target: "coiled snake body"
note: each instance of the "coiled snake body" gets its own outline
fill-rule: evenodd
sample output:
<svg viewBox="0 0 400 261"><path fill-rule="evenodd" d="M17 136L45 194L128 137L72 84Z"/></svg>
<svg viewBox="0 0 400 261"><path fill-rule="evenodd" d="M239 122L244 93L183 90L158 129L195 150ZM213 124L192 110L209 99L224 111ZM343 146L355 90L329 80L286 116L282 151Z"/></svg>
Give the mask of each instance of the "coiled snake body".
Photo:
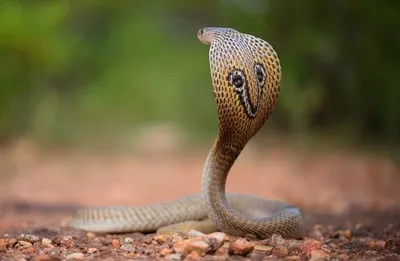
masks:
<svg viewBox="0 0 400 261"><path fill-rule="evenodd" d="M203 170L201 194L196 194L166 202L142 206L123 206L92 208L79 210L77 214L70 223L71 227L96 232L148 232L165 229L179 229L184 225L190 225L206 233L217 229L233 235L242 236L246 234L252 234L260 238L266 238L275 233L285 237L300 238L304 236L304 220L300 209L282 202L269 200L244 194L225 193L225 183L231 167L249 140L257 133L274 109L279 95L281 83L281 69L279 59L272 46L262 39L227 28L206 27L198 31L197 35L200 41L210 46L209 57L212 83L217 107L218 123L218 137L208 155Z"/></svg>

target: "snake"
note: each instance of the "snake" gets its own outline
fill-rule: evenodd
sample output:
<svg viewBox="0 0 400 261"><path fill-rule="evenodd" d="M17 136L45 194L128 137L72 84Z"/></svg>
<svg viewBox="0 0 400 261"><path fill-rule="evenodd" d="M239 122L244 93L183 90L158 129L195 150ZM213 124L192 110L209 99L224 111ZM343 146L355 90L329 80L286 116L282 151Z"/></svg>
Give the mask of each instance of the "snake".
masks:
<svg viewBox="0 0 400 261"><path fill-rule="evenodd" d="M231 168L246 145L258 132L275 109L281 88L282 76L280 61L276 51L268 42L258 37L231 28L217 27L205 27L197 31L198 40L209 47L209 60L211 79L216 106L218 122L218 135L206 158L202 171L201 192L167 201L135 206L115 206L91 207L79 209L69 223L71 227L89 232L108 233L177 231L192 228L207 233L221 231L233 236L245 236L249 234L261 239L266 239L276 234L286 238L302 239L305 235L305 224L303 212L300 208L282 201L268 199L243 193L226 192L226 181Z"/></svg>

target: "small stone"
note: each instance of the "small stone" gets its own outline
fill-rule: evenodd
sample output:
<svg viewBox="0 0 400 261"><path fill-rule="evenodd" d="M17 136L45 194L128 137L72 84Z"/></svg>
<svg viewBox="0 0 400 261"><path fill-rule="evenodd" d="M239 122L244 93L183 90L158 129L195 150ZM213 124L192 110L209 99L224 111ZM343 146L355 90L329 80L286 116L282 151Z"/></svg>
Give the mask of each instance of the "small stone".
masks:
<svg viewBox="0 0 400 261"><path fill-rule="evenodd" d="M43 246L48 247L54 247L52 244L52 240L48 238L42 238L41 243Z"/></svg>
<svg viewBox="0 0 400 261"><path fill-rule="evenodd" d="M264 252L264 253L269 255L274 247L268 245L260 244L256 243L254 247L255 252L256 251L260 251Z"/></svg>
<svg viewBox="0 0 400 261"><path fill-rule="evenodd" d="M75 244L71 236L63 236L60 241L60 245L65 247L68 248L72 248L76 245Z"/></svg>
<svg viewBox="0 0 400 261"><path fill-rule="evenodd" d="M13 247L16 245L17 241L15 238L0 238L0 250L3 249L5 250L6 248Z"/></svg>
<svg viewBox="0 0 400 261"><path fill-rule="evenodd" d="M349 260L350 256L349 258L349 255L345 254L342 254L338 255L338 257L339 260L345 260L343 261L348 260Z"/></svg>
<svg viewBox="0 0 400 261"><path fill-rule="evenodd" d="M145 236L144 236L142 241L146 244L151 244L153 240L153 237L152 237L148 235L147 235Z"/></svg>
<svg viewBox="0 0 400 261"><path fill-rule="evenodd" d="M164 248L160 250L160 256L163 257L164 257L172 253L172 250L168 248Z"/></svg>
<svg viewBox="0 0 400 261"><path fill-rule="evenodd" d="M285 245L285 241L282 237L282 236L277 234L273 234L270 239L269 244L272 246Z"/></svg>
<svg viewBox="0 0 400 261"><path fill-rule="evenodd" d="M35 247L31 246L27 248L27 252L31 254L34 254L36 251Z"/></svg>
<svg viewBox="0 0 400 261"><path fill-rule="evenodd" d="M124 244L133 244L134 241L133 238L129 237L125 237L123 241Z"/></svg>
<svg viewBox="0 0 400 261"><path fill-rule="evenodd" d="M350 240L352 237L352 231L350 230L345 230L344 232L344 236Z"/></svg>
<svg viewBox="0 0 400 261"><path fill-rule="evenodd" d="M96 237L96 234L92 232L88 232L87 234L86 232L86 236L88 239L92 239Z"/></svg>
<svg viewBox="0 0 400 261"><path fill-rule="evenodd" d="M222 247L216 250L214 254L222 260L224 260L229 257L229 245L226 247Z"/></svg>
<svg viewBox="0 0 400 261"><path fill-rule="evenodd" d="M209 246L210 247L209 252L213 252L220 248L223 244L229 240L229 238L225 233L221 232L217 232L213 233L203 236L203 239Z"/></svg>
<svg viewBox="0 0 400 261"><path fill-rule="evenodd" d="M291 252L295 250L300 250L302 245L302 242L298 240L291 240L287 242L287 247L289 252Z"/></svg>
<svg viewBox="0 0 400 261"><path fill-rule="evenodd" d="M169 242L170 246L178 242L180 242L188 239L188 237L187 233L177 232L178 233L174 233L169 239Z"/></svg>
<svg viewBox="0 0 400 261"><path fill-rule="evenodd" d="M265 255L265 254L258 252L252 252L250 256L250 260L255 261L262 261Z"/></svg>
<svg viewBox="0 0 400 261"><path fill-rule="evenodd" d="M153 238L160 244L162 244L166 242L167 240L167 238L163 235L157 235Z"/></svg>
<svg viewBox="0 0 400 261"><path fill-rule="evenodd" d="M56 258L55 258L51 256L46 254L41 254L43 255L38 255L35 259L35 261L55 261L60 259Z"/></svg>
<svg viewBox="0 0 400 261"><path fill-rule="evenodd" d="M311 261L314 260L320 260L329 257L329 254L326 253L322 250L312 250L311 253L311 259L310 259Z"/></svg>
<svg viewBox="0 0 400 261"><path fill-rule="evenodd" d="M84 254L82 253L72 253L68 255L67 254L66 259L84 259Z"/></svg>
<svg viewBox="0 0 400 261"><path fill-rule="evenodd" d="M202 253L206 253L209 249L210 248L209 244L204 241L203 239L199 238L196 238L187 240L177 242L173 245L173 249L176 253L187 254L192 253L190 252L195 251L201 254Z"/></svg>
<svg viewBox="0 0 400 261"><path fill-rule="evenodd" d="M285 246L281 245L279 245L275 247L274 248L272 251L272 255L273 255L279 258L282 258L287 256L289 251L288 250Z"/></svg>
<svg viewBox="0 0 400 261"><path fill-rule="evenodd" d="M39 236L31 234L22 234L16 238L18 239L16 240L23 241L24 241L32 243L32 244L36 242L40 241L40 240Z"/></svg>
<svg viewBox="0 0 400 261"><path fill-rule="evenodd" d="M120 249L128 252L134 252L135 250L135 249L132 244L125 244L121 245Z"/></svg>
<svg viewBox="0 0 400 261"><path fill-rule="evenodd" d="M112 244L112 240L108 238L101 237L100 239L100 243L106 246L110 245Z"/></svg>
<svg viewBox="0 0 400 261"><path fill-rule="evenodd" d="M53 243L53 244L58 245L62 244L61 243L61 240L59 236L55 236L51 238L51 239Z"/></svg>
<svg viewBox="0 0 400 261"><path fill-rule="evenodd" d="M239 238L231 244L229 248L229 254L245 256L254 250L254 246L255 244L254 242L250 242L243 238Z"/></svg>
<svg viewBox="0 0 400 261"><path fill-rule="evenodd" d="M333 237L338 238L339 238L340 241L345 242L349 241L351 239L352 235L352 234L351 230L340 230L336 231L333 235Z"/></svg>
<svg viewBox="0 0 400 261"><path fill-rule="evenodd" d="M88 248L87 252L88 254L92 254L98 251L98 249L96 248L90 247L92 248Z"/></svg>
<svg viewBox="0 0 400 261"><path fill-rule="evenodd" d="M320 241L313 239L308 239L304 241L301 248L302 248L303 253L307 255L308 256L310 256L311 251L316 250L322 249L321 248L322 243Z"/></svg>
<svg viewBox="0 0 400 261"><path fill-rule="evenodd" d="M400 254L400 239L395 238L387 240L385 244L385 248L394 253L399 254Z"/></svg>
<svg viewBox="0 0 400 261"><path fill-rule="evenodd" d="M365 226L361 223L357 223L355 227L356 230L359 230Z"/></svg>
<svg viewBox="0 0 400 261"><path fill-rule="evenodd" d="M385 248L386 242L387 241L380 240L376 241L372 240L370 242L369 240L366 244L367 249L374 250L380 250Z"/></svg>
<svg viewBox="0 0 400 261"><path fill-rule="evenodd" d="M177 253L175 254L171 254L165 257L166 259L171 260L177 261L181 260L182 256L181 254Z"/></svg>
<svg viewBox="0 0 400 261"><path fill-rule="evenodd" d="M112 239L112 242L111 243L114 248L119 248L120 246L120 241L117 239Z"/></svg>
<svg viewBox="0 0 400 261"><path fill-rule="evenodd" d="M30 247L32 246L32 243L30 242L20 240L20 241L17 242L23 247L27 247L25 248Z"/></svg>
<svg viewBox="0 0 400 261"><path fill-rule="evenodd" d="M200 254L198 252L194 251L193 251L188 255L186 256L185 260L196 260L200 258Z"/></svg>

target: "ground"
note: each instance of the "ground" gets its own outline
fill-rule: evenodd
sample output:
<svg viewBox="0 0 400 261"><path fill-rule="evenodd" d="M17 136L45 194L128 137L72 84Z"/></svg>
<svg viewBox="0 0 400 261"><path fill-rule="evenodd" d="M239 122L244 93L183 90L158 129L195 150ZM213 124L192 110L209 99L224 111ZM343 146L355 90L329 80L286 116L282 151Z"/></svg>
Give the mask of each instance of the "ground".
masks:
<svg viewBox="0 0 400 261"><path fill-rule="evenodd" d="M152 151L138 154L70 151L40 151L28 144L22 143L5 149L0 156L0 260L46 260L81 259L112 260L139 259L165 259L242 260L322 260L400 260L400 178L398 165L388 156L348 150L337 150L311 153L281 145L260 149L256 147L246 148L233 168L228 180L227 186L229 191L241 192L290 202L303 208L307 225L307 236L304 240L269 239L258 243L267 246L266 251L254 250L248 253L234 254L231 249L181 254L175 253L173 241L157 240L152 234L144 235L137 233L110 235L98 235L68 228L68 220L79 207L120 204L139 205L170 199L199 192L202 164L207 152L203 150L178 154L170 151ZM255 238L247 238L244 242L257 242Z"/></svg>

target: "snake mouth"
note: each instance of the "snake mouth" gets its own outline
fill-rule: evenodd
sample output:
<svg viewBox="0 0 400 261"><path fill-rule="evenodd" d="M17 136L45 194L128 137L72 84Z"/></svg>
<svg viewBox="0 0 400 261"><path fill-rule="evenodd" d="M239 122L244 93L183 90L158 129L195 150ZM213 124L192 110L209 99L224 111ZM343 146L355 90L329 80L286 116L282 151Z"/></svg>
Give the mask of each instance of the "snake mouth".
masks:
<svg viewBox="0 0 400 261"><path fill-rule="evenodd" d="M206 29L204 28L202 28L198 30L197 35L198 39L203 43L207 45L209 45L211 42L210 38L209 40L208 37L204 34L206 33Z"/></svg>
<svg viewBox="0 0 400 261"><path fill-rule="evenodd" d="M202 36L204 31L204 28L202 28L198 30L197 35L197 36L200 40Z"/></svg>

